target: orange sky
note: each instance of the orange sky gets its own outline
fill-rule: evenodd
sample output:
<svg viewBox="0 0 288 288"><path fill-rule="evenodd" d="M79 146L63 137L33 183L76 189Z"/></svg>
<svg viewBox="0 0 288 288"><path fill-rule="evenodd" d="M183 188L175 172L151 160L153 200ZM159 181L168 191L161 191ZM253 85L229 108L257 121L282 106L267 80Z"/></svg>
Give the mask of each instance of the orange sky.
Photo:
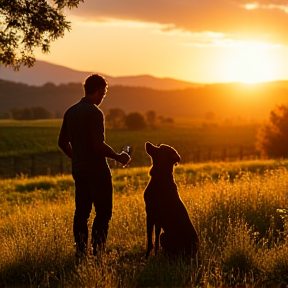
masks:
<svg viewBox="0 0 288 288"><path fill-rule="evenodd" d="M195 82L227 82L236 81L249 82L269 81L281 79L288 79L288 39L287 35L288 19L288 0L266 0L258 1L232 0L100 0L87 0L77 8L66 12L68 20L72 22L72 31L68 33L61 39L52 44L50 55L36 53L37 59L46 61L82 71L92 71L112 76L118 76L148 74L159 77L168 77Z"/></svg>

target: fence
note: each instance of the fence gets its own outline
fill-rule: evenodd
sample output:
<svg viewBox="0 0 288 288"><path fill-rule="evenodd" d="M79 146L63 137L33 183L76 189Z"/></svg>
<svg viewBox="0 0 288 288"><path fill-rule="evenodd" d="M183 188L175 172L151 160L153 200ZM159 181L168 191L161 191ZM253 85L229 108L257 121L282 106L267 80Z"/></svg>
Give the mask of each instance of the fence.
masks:
<svg viewBox="0 0 288 288"><path fill-rule="evenodd" d="M218 161L227 162L235 161L250 160L256 160L261 158L260 152L256 151L255 147L251 145L247 146L243 145L232 145L228 146L221 146L199 147L195 148L190 151L184 151L184 153L181 153L181 162L185 163L194 162L192 163L213 162L220 162Z"/></svg>
<svg viewBox="0 0 288 288"><path fill-rule="evenodd" d="M47 175L66 174L71 172L71 161L60 152L46 152L48 153L40 154L26 155L6 157L0 157L0 178L14 177L18 175L23 174L28 176Z"/></svg>
<svg viewBox="0 0 288 288"><path fill-rule="evenodd" d="M64 154L59 151L50 152L39 154L28 155L9 157L0 157L0 178L14 177L21 174L29 176L46 175L67 174L71 173L71 162ZM194 147L190 149L185 149L178 151L181 156L181 163L194 163L217 162L221 161L225 162L247 160L256 160L261 158L259 153L255 150L254 146L234 145L228 146ZM143 148L135 149L132 150L132 160L129 167L151 166L151 161L149 157L146 153ZM108 160L111 169L121 167L116 161Z"/></svg>

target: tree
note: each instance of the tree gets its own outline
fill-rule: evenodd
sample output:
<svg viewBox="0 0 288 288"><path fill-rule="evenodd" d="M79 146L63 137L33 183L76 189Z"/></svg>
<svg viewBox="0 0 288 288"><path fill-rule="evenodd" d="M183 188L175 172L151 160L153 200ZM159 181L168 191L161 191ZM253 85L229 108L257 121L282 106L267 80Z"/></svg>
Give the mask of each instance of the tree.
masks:
<svg viewBox="0 0 288 288"><path fill-rule="evenodd" d="M158 118L161 124L172 124L174 123L174 119L172 117L168 117L166 118L161 115L159 116L158 117Z"/></svg>
<svg viewBox="0 0 288 288"><path fill-rule="evenodd" d="M43 53L47 53L50 49L50 42L64 36L65 31L71 29L70 22L66 21L66 18L62 11L66 6L70 9L74 7L78 7L79 2L84 2L84 0L24 0L0 0L0 63L2 63L6 66L13 66L15 71L19 70L20 65L31 67L35 63L34 50L35 48L40 47Z"/></svg>
<svg viewBox="0 0 288 288"><path fill-rule="evenodd" d="M136 112L128 114L125 118L125 122L126 126L129 130L140 130L146 128L146 123L144 118L140 113Z"/></svg>
<svg viewBox="0 0 288 288"><path fill-rule="evenodd" d="M125 113L121 108L112 108L110 109L109 109L105 119L108 125L109 126L113 129L116 129L123 128L124 125Z"/></svg>
<svg viewBox="0 0 288 288"><path fill-rule="evenodd" d="M11 119L18 120L32 120L33 118L33 113L31 109L32 108L19 108L15 107L10 110L10 115Z"/></svg>
<svg viewBox="0 0 288 288"><path fill-rule="evenodd" d="M268 122L263 124L258 133L256 146L257 150L269 157L276 158L288 158L288 105L281 104L283 105L277 105L275 109L270 112L270 116Z"/></svg>
<svg viewBox="0 0 288 288"><path fill-rule="evenodd" d="M37 107L31 107L31 109L33 113L33 119L37 120L38 119L50 119L54 116L53 115L50 111L45 108L40 106L35 106Z"/></svg>
<svg viewBox="0 0 288 288"><path fill-rule="evenodd" d="M156 118L156 112L154 110L150 110L145 113L146 118L146 122L147 122L149 126L153 127L155 126Z"/></svg>

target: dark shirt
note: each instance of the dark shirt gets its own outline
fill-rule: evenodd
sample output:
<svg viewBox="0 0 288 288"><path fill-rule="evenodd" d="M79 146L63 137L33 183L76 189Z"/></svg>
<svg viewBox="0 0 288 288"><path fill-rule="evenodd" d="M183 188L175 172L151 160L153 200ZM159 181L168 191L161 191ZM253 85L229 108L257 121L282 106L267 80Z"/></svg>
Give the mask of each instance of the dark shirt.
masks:
<svg viewBox="0 0 288 288"><path fill-rule="evenodd" d="M73 154L72 161L72 172L81 171L93 171L98 172L105 171L109 168L105 157L97 153L94 143L101 143L105 141L104 130L104 119L102 111L94 104L84 97L77 103L69 108L65 113L62 126L67 136L72 147Z"/></svg>

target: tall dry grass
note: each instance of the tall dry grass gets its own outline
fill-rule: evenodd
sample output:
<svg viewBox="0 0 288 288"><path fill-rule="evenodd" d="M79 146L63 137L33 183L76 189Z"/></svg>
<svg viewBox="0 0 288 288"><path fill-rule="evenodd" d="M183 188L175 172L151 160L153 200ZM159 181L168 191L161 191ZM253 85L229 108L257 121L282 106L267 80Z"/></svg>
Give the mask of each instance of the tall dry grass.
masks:
<svg viewBox="0 0 288 288"><path fill-rule="evenodd" d="M239 172L232 180L223 166L223 173L218 175L217 182L211 177L203 177L200 181L191 181L191 176L185 172L192 167L180 166L175 176L179 188L179 192L187 208L191 219L200 235L201 243L197 259L188 263L182 259L171 261L160 252L156 257L152 255L145 261L145 209L143 197L143 191L148 179L147 168L138 168L114 171L113 177L115 185L114 210L107 242L107 252L101 257L96 258L89 256L79 264L75 263L72 224L74 208L74 193L73 182L70 176L66 176L11 179L0 181L0 285L4 287L72 287L223 287L240 283L273 282L288 281L287 211L288 171L284 168L268 170L264 174L245 172Z"/></svg>

